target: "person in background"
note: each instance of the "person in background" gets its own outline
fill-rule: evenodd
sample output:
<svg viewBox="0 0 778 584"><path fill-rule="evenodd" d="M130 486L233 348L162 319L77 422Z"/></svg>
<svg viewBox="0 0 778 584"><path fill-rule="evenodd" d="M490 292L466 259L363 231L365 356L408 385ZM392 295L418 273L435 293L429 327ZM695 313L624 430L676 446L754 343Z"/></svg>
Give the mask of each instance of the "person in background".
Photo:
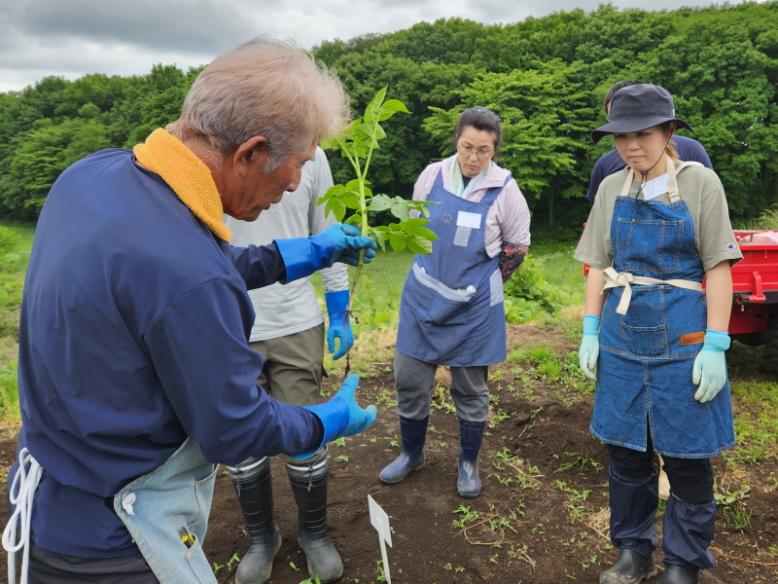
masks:
<svg viewBox="0 0 778 584"><path fill-rule="evenodd" d="M165 130L157 129L131 152L112 148L91 154L66 169L52 186L38 222L23 295L19 347L19 400L23 425L19 435L19 460L9 474L13 513L3 535L11 583L15 582L17 552L22 551L21 581L33 584L147 584L216 583L212 567L202 551L218 462L237 466L242 460L283 453L305 460L331 440L363 431L375 420L375 407L359 408L355 399L358 377L349 377L335 396L325 404L304 407L276 402L256 383L264 361L247 343L255 316L247 290L275 282L291 282L337 262L358 263L361 251L367 262L375 253L375 243L350 226L336 225L313 237L274 240L269 246L233 247L222 214L251 221L299 184L303 164L314 156L316 142L343 129L348 119L347 96L335 77L318 67L307 52L276 40L253 40L217 58L200 73L185 98L180 118Z"/></svg>
<svg viewBox="0 0 778 584"><path fill-rule="evenodd" d="M285 403L307 405L319 403L323 368L324 323L310 278L302 278L284 285L276 284L249 291L256 316L250 336L250 346L264 357L264 366L257 382L275 398ZM242 246L268 244L277 238L300 237L320 234L335 224L335 219L326 215L316 200L326 193L333 181L326 155L318 146L314 158L303 166L301 179L296 190L285 194L283 200L251 222L240 221L225 215L225 222L233 231L232 244ZM310 575L325 583L341 578L343 571L342 561L328 534L326 521L328 461L327 448L323 447L306 461L284 457L291 487L298 507L299 526L298 541L305 554ZM274 556L280 548L281 538L273 518L272 478L269 457L251 458L229 469L245 519L250 538L250 549L242 557L235 576L236 584L264 583L270 579ZM328 348L335 360L346 354L354 341L348 318L349 282L346 264L339 263L321 271L329 322L327 337Z"/></svg>
<svg viewBox="0 0 778 584"><path fill-rule="evenodd" d="M621 170L625 167L625 162L615 149L611 149L597 160L592 170L587 195L588 203L593 203L600 184L604 178ZM696 161L708 168L713 169L712 163L704 147L694 139L679 135L674 135L672 144L680 160L687 161ZM643 82L632 80L622 80L612 85L604 99L604 107L606 118L610 119L610 107L613 97L617 91L626 87L640 84Z"/></svg>
<svg viewBox="0 0 778 584"><path fill-rule="evenodd" d="M612 99L610 121L592 132L594 142L609 133L626 167L602 181L574 257L589 264L579 359L582 372L591 379L597 369L594 407L590 430L607 445L610 456L609 476L610 540L620 552L615 564L600 575L600 584L641 583L657 574L652 554L656 546L655 517L658 501L658 475L654 453L662 455L671 490L664 516L664 569L659 584L696 584L699 570L715 565L710 549L716 517L711 457L735 444L732 409L725 354L731 342L727 332L732 300L731 263L741 258L730 223L724 190L715 172L695 162L680 162L671 141L676 128L689 126L676 117L672 97L663 87L642 83L619 90Z"/></svg>
<svg viewBox="0 0 778 584"><path fill-rule="evenodd" d="M489 411L488 367L504 360L506 353L506 330L502 286L523 261L530 243L530 214L525 200L510 172L494 163L501 141L501 121L495 113L485 108L475 107L464 111L458 121L455 133L456 154L426 168L415 183L413 199L431 201L428 227L439 236L432 244L432 254L416 256L405 283L401 302L395 361L395 378L402 445L400 456L381 470L379 477L382 482L392 484L404 480L409 473L424 465L423 449L427 429L436 368L440 365L449 366L451 373L451 390L459 420L460 436L457 489L461 497L475 497L482 491L477 460Z"/></svg>

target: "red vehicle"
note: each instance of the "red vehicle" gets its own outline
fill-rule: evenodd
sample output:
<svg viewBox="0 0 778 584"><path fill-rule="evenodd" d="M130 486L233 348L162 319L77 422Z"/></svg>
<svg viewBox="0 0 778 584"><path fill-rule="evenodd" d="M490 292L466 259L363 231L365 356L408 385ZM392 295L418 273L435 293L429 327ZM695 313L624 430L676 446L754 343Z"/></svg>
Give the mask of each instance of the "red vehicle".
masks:
<svg viewBox="0 0 778 584"><path fill-rule="evenodd" d="M729 328L729 332L733 338L749 345L764 344L767 369L778 372L778 230L757 231L735 230L736 239L744 258L732 267L733 289L733 305Z"/></svg>
<svg viewBox="0 0 778 584"><path fill-rule="evenodd" d="M733 291L733 301L729 329L732 338L748 345L764 345L765 366L770 371L778 373L778 230L734 230L736 239L744 258L732 267ZM588 265L584 265L584 275L588 274Z"/></svg>

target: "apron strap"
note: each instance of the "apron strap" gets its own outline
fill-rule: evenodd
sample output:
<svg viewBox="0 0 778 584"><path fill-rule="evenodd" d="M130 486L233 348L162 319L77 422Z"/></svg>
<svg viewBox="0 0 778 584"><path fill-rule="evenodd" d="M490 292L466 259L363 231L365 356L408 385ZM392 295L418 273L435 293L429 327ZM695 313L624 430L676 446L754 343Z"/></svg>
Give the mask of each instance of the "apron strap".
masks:
<svg viewBox="0 0 778 584"><path fill-rule="evenodd" d="M30 528L34 496L43 474L43 469L26 447L19 451L19 465L9 491L9 498L11 503L15 508L3 532L2 539L3 548L8 552L8 584L16 584L16 552L23 550L20 584L27 584L28 576L30 537Z"/></svg>
<svg viewBox="0 0 778 584"><path fill-rule="evenodd" d="M668 175L668 192L671 204L675 204L681 200L679 193L676 175L675 164L670 156L666 156L666 171Z"/></svg>
<svg viewBox="0 0 778 584"><path fill-rule="evenodd" d="M603 272L606 282L603 287L602 292L610 288L621 287L625 288L615 312L621 315L626 315L631 301L632 289L630 284L645 285L670 285L681 288L701 292L702 290L701 283L692 280L676 279L661 280L654 278L640 276L636 276L629 272L618 272L612 267L608 267Z"/></svg>
<svg viewBox="0 0 778 584"><path fill-rule="evenodd" d="M629 195L629 192L631 188L632 183L634 179L634 172L628 165L627 167L628 171L626 179L622 187L620 195L621 197L625 197Z"/></svg>
<svg viewBox="0 0 778 584"><path fill-rule="evenodd" d="M432 188L443 188L443 173L442 166L440 170L436 176L435 180L434 180Z"/></svg>

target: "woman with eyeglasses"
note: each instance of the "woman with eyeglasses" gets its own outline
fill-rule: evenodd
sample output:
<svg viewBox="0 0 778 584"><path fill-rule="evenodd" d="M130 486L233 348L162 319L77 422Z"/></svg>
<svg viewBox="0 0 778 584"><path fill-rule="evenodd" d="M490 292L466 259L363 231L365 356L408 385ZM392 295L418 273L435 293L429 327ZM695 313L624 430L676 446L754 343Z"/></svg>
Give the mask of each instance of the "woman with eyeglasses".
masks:
<svg viewBox="0 0 778 584"><path fill-rule="evenodd" d="M600 584L636 584L654 576L655 520L658 498L655 453L662 455L671 490L664 517L664 569L659 584L692 584L698 582L698 571L716 564L710 550L716 514L710 458L735 444L732 410L725 355L731 341L727 332L732 300L731 264L741 258L730 223L724 190L716 174L696 162L679 162L671 139L676 128L690 126L676 117L671 94L657 85L640 84L620 89L612 98L610 122L591 132L594 142L609 134L627 167L602 181L574 257L591 265L586 284L585 312L579 356L582 373L597 380L591 430L609 449L610 536L620 554L614 565L600 575Z"/></svg>
<svg viewBox="0 0 778 584"><path fill-rule="evenodd" d="M401 302L395 361L395 381L402 445L400 455L380 472L379 479L386 484L398 483L424 464L423 450L427 429L436 368L440 365L449 366L451 374L451 391L459 420L460 436L457 488L461 497L475 498L482 490L478 469L478 455L489 410L488 367L504 360L506 353L506 335L502 285L523 261L530 242L530 215L525 199L509 171L495 164L501 140L501 122L495 112L476 106L461 113L455 132L456 154L426 167L415 184L413 199L429 201L429 226L439 237L433 242L431 255L416 255L405 284Z"/></svg>

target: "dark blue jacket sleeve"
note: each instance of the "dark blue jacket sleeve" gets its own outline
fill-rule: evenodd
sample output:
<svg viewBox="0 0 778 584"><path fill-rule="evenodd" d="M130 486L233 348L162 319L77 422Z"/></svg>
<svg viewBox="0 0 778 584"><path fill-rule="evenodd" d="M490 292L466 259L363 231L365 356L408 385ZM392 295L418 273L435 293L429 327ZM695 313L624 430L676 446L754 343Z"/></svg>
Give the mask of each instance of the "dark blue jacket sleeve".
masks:
<svg viewBox="0 0 778 584"><path fill-rule="evenodd" d="M270 245L260 246L250 245L246 247L229 246L229 253L233 264L246 283L246 289L260 288L280 281L285 283L286 271L284 262L274 241Z"/></svg>
<svg viewBox="0 0 778 584"><path fill-rule="evenodd" d="M205 457L210 461L236 465L247 458L283 453L297 454L316 449L324 438L321 423L315 415L302 407L284 404L273 399L255 382L263 364L261 356L247 345L243 325L244 311L253 314L244 290L239 290L229 280L214 278L192 290L175 302L145 334L144 339L167 398L187 434L199 444Z"/></svg>
<svg viewBox="0 0 778 584"><path fill-rule="evenodd" d="M595 164L592 170L587 195L587 199L590 203L594 202L599 186L602 181L606 176L605 171L604 173L603 157L600 157Z"/></svg>

